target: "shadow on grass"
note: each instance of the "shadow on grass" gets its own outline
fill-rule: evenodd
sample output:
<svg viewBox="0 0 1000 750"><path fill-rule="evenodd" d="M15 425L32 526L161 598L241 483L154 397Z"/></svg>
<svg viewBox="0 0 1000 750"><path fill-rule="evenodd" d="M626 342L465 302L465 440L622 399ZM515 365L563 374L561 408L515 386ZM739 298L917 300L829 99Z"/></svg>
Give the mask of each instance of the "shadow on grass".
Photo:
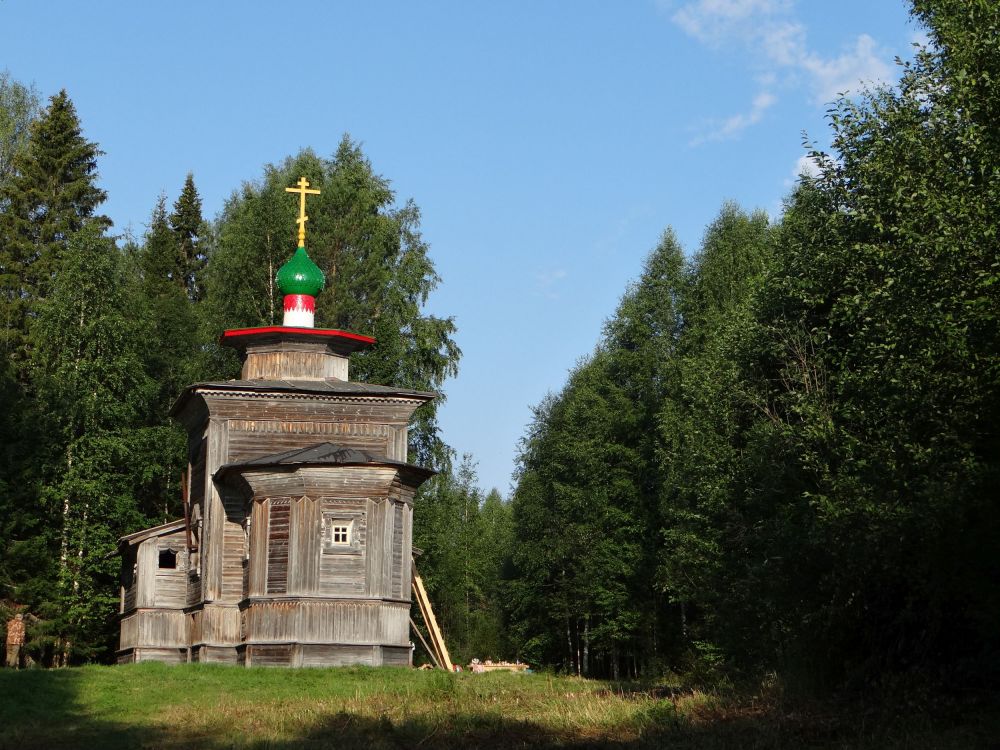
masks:
<svg viewBox="0 0 1000 750"><path fill-rule="evenodd" d="M144 681L129 684L126 671L105 671L102 691L95 693L93 671L71 669L15 673L0 669L0 750L95 748L114 750L129 748L243 748L281 750L415 748L433 750L448 748L549 748L626 750L669 749L727 750L741 748L996 748L996 714L990 714L992 723L957 727L953 730L911 733L897 727L887 735L853 723L850 716L821 717L787 711L735 710L702 717L682 717L670 698L659 699L637 711L619 728L588 717L572 716L561 729L504 715L503 711L462 710L460 705L433 714L402 718L361 716L331 704L328 711L311 714L299 731L285 729L282 740L264 721L254 727L254 703L239 724L207 721L194 726L164 718L160 703L144 700L167 680L155 671L138 672ZM160 691L183 701L184 683ZM227 711L225 707L207 700L204 711Z"/></svg>
<svg viewBox="0 0 1000 750"><path fill-rule="evenodd" d="M129 748L142 747L148 738L143 728L123 726L107 723L81 709L78 698L83 675L76 669L54 670L30 670L18 672L0 669L0 750L27 748Z"/></svg>

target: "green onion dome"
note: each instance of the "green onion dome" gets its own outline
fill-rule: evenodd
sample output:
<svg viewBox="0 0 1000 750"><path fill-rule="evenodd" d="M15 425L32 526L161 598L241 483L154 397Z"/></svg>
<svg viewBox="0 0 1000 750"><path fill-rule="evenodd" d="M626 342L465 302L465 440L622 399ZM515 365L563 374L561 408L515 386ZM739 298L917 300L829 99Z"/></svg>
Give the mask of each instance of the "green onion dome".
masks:
<svg viewBox="0 0 1000 750"><path fill-rule="evenodd" d="M325 277L322 271L309 257L304 247L299 246L291 259L284 264L277 272L276 280L279 289L284 295L297 294L315 296L325 287Z"/></svg>

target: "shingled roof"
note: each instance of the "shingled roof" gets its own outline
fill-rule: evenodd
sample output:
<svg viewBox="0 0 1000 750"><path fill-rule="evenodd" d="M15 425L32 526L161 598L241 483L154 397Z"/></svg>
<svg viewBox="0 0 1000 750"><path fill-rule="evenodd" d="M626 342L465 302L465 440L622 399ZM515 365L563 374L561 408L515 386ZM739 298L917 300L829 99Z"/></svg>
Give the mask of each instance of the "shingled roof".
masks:
<svg viewBox="0 0 1000 750"><path fill-rule="evenodd" d="M438 472L417 465L396 461L368 451L335 445L329 442L324 442L309 447L287 451L282 453L238 461L221 466L215 474L216 479L221 479L228 474L246 469L280 467L319 466L353 466L366 465L389 466L428 478Z"/></svg>

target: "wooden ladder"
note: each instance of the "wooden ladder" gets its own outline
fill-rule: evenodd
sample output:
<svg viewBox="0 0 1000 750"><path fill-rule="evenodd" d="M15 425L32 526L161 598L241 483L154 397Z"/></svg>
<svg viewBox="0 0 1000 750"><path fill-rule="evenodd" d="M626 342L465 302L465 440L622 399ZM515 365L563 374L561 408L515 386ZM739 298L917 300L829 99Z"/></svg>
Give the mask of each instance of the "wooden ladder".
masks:
<svg viewBox="0 0 1000 750"><path fill-rule="evenodd" d="M412 589L430 636L431 646L428 650L438 667L450 672L454 669L443 635L438 625L421 578L414 563L412 570L413 575L412 584ZM427 649L427 645L411 617L411 625Z"/></svg>

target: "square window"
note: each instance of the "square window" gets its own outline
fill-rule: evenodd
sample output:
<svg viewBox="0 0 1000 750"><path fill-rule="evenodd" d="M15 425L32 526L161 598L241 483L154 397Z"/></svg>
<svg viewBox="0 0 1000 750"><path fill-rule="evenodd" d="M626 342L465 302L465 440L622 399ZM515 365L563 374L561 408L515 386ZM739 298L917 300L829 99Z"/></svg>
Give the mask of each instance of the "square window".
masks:
<svg viewBox="0 0 1000 750"><path fill-rule="evenodd" d="M350 525L336 525L336 524L332 526L332 533L331 540L334 545L350 545Z"/></svg>
<svg viewBox="0 0 1000 750"><path fill-rule="evenodd" d="M321 530L323 552L331 554L362 554L365 536L365 521L363 512L358 512L351 509L342 509L338 508L324 513Z"/></svg>

